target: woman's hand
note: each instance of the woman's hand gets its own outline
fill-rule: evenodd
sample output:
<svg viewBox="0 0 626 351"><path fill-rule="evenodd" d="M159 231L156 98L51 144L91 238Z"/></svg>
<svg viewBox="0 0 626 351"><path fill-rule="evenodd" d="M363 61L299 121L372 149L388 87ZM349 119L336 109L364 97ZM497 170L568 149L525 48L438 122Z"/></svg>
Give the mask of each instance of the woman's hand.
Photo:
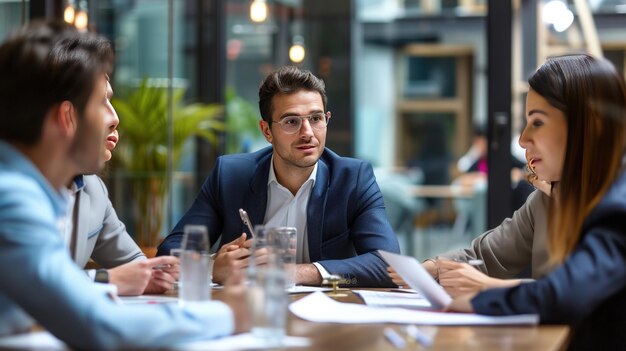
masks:
<svg viewBox="0 0 626 351"><path fill-rule="evenodd" d="M473 308L471 304L471 300L475 297L476 293L471 293L455 297L452 301L443 311L450 312L459 312L472 313L474 312Z"/></svg>
<svg viewBox="0 0 626 351"><path fill-rule="evenodd" d="M453 297L465 295L470 293L475 294L487 288L506 287L515 286L519 284L521 280L504 280L490 277L481 272L469 264L457 262L449 260L443 260L439 259L438 263L440 271L439 281L442 287Z"/></svg>
<svg viewBox="0 0 626 351"><path fill-rule="evenodd" d="M395 284L400 288L408 288L409 286L397 272L390 266L388 266L387 269L388 274L394 284ZM432 259L428 259L421 264L427 272L435 279L439 278L438 277L438 268L436 264L436 261Z"/></svg>

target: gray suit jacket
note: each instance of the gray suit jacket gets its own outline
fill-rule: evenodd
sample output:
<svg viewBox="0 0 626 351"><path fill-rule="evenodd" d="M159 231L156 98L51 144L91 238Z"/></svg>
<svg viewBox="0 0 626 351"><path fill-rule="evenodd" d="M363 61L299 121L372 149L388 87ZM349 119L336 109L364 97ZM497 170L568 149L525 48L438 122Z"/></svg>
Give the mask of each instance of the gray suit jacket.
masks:
<svg viewBox="0 0 626 351"><path fill-rule="evenodd" d="M511 218L507 218L497 227L486 232L473 240L469 248L444 253L440 256L458 260L482 259L485 264L476 268L492 277L503 279L515 278L526 268L531 267L531 275L535 280L548 274L554 267L548 265L547 238L547 222L549 197L536 189L528 198L524 205L517 210Z"/></svg>
<svg viewBox="0 0 626 351"><path fill-rule="evenodd" d="M85 186L77 193L78 199L78 211L76 253L76 263L81 267L85 266L90 257L99 265L105 268L112 268L137 259L146 259L140 249L125 229L125 225L119 220L108 196L107 188L99 177L95 175L81 176ZM80 183L80 177L76 178L75 182Z"/></svg>

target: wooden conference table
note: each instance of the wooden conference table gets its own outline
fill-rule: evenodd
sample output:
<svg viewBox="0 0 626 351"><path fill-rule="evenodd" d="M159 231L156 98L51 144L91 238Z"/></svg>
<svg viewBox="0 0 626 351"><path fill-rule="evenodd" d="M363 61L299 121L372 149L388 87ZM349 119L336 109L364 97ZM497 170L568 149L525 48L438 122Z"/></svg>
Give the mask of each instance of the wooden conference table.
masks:
<svg viewBox="0 0 626 351"><path fill-rule="evenodd" d="M428 350L521 350L525 351L544 350L562 350L566 348L569 334L569 327L564 325L546 326L500 326L486 327L470 326L438 327L433 326L423 327L436 331L433 344ZM400 326L391 324L347 324L315 323L303 320L289 312L288 323L288 335L309 337L313 344L307 348L296 348L292 350L321 350L325 351L334 350L363 350L398 351L383 335L384 327L389 326L400 332ZM359 297L349 291L347 297L332 297L340 302L363 303ZM403 350L420 350L425 348L415 343L410 343ZM290 298L294 301L307 295L305 294L292 294ZM213 290L213 299L220 300L221 291ZM375 290L389 290L387 289L371 289Z"/></svg>

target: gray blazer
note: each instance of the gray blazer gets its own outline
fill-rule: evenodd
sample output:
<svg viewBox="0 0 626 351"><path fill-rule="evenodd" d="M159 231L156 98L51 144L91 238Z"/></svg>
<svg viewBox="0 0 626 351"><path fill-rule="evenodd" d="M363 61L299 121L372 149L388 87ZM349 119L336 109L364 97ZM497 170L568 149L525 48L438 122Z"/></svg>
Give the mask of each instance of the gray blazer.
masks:
<svg viewBox="0 0 626 351"><path fill-rule="evenodd" d="M76 263L81 267L85 266L90 257L99 265L104 268L112 268L137 259L146 259L140 249L125 229L125 225L119 220L108 196L107 188L99 177L95 175L81 176L85 186L77 192L78 200L78 211L76 253Z"/></svg>
<svg viewBox="0 0 626 351"><path fill-rule="evenodd" d="M528 198L524 205L517 210L511 218L507 218L497 227L486 232L473 240L468 248L448 252L440 255L447 258L463 260L476 259L481 259L486 263L478 268L484 273L492 277L503 279L515 278L525 269L530 266L532 278L537 279L547 275L554 267L548 265L547 238L547 222L549 197L536 189Z"/></svg>

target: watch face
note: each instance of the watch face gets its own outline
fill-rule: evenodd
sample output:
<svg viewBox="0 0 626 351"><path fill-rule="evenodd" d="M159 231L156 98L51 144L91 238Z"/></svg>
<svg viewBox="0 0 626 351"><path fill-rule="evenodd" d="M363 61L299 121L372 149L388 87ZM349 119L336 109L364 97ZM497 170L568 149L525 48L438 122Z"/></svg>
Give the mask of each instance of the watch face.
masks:
<svg viewBox="0 0 626 351"><path fill-rule="evenodd" d="M95 280L97 282L104 283L108 283L109 281L109 275L107 270L105 269L100 269L96 271Z"/></svg>

